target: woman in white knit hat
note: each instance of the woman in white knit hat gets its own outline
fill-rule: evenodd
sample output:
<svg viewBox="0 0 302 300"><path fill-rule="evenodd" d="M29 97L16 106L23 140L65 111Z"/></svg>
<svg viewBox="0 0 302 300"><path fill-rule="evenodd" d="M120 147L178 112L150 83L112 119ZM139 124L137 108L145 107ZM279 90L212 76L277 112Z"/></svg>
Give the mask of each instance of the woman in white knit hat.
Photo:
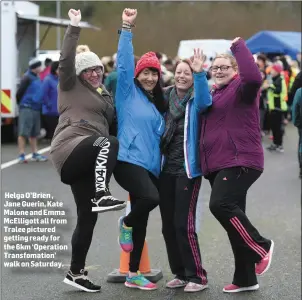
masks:
<svg viewBox="0 0 302 300"><path fill-rule="evenodd" d="M68 13L71 22L65 34L59 62L59 78L58 99L59 121L51 145L51 159L63 183L70 185L77 207L77 224L72 239L72 253L71 266L64 282L87 292L99 292L101 287L92 283L87 276L87 271L84 270L87 253L91 243L93 232L97 219L97 213L112 210L119 210L125 208L125 201L120 201L112 196L109 191L109 182L116 163L119 145L117 139L109 134L109 129L114 117L114 110L113 99L101 83L104 70L103 64L97 55L90 51L83 52L76 54L77 44L81 30L79 26L81 18L81 11L72 9Z"/></svg>

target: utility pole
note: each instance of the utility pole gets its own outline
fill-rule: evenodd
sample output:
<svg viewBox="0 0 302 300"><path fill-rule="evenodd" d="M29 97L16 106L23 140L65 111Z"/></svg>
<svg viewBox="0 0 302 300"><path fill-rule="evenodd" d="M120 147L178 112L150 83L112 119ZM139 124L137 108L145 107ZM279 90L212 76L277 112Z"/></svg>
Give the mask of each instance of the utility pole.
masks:
<svg viewBox="0 0 302 300"><path fill-rule="evenodd" d="M57 46L57 50L61 50L61 27L59 26L57 26L57 40L56 42ZM56 18L60 19L61 17L61 2L62 1L58 0L56 2Z"/></svg>

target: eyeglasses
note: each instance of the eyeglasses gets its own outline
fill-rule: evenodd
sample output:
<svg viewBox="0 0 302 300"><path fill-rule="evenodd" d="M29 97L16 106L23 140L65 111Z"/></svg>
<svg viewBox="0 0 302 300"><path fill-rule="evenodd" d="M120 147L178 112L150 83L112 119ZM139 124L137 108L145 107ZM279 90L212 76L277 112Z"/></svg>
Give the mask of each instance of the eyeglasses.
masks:
<svg viewBox="0 0 302 300"><path fill-rule="evenodd" d="M91 76L93 73L94 72L98 73L96 74L101 74L103 72L103 68L101 67L94 67L96 68L92 68L84 70L83 72L89 76Z"/></svg>
<svg viewBox="0 0 302 300"><path fill-rule="evenodd" d="M232 66L223 65L221 66L215 66L210 68L210 71L215 72L216 72L220 69L222 72L225 71L226 71L230 68L232 68Z"/></svg>

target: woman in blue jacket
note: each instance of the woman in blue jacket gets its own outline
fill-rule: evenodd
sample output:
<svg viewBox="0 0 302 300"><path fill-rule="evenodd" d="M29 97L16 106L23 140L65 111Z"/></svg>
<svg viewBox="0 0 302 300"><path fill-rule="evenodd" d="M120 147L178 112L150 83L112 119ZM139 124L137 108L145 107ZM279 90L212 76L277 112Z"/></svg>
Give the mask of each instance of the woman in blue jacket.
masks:
<svg viewBox="0 0 302 300"><path fill-rule="evenodd" d="M206 73L203 69L204 57L200 50L196 49L191 60L183 60L177 64L175 72L175 85L168 88L164 93L170 106L166 118L166 126L161 143L161 148L163 155L163 168L160 177L159 189L160 193L160 210L162 218L162 230L166 245L171 272L177 276L165 285L169 288L185 287L184 292L196 292L207 288L207 274L202 265L200 252L195 227L196 206L201 183L201 174L199 154L200 114L212 104L212 99L208 87Z"/></svg>
<svg viewBox="0 0 302 300"><path fill-rule="evenodd" d="M158 288L138 272L141 255L145 240L149 214L159 203L159 196L157 185L160 169L161 156L160 149L160 139L165 127L163 115L165 111L165 102L159 81L161 73L160 63L154 52L149 52L142 56L135 68L131 28L138 12L132 9L125 9L122 16L123 24L119 40L117 56L117 86L115 99L118 123L118 134L119 146L118 161L114 173L115 179L122 188L129 192L131 200L131 212L125 217L121 217L119 221L119 242L123 251L130 252L129 274L126 279L125 286L132 288L137 288L145 290L153 290Z"/></svg>
<svg viewBox="0 0 302 300"><path fill-rule="evenodd" d="M50 74L46 76L43 82L43 99L42 110L43 120L44 126L46 130L46 139L52 139L55 130L58 123L59 114L57 105L58 99L58 93L57 89L59 81L58 76L58 72L59 62L54 60L51 65L51 69Z"/></svg>

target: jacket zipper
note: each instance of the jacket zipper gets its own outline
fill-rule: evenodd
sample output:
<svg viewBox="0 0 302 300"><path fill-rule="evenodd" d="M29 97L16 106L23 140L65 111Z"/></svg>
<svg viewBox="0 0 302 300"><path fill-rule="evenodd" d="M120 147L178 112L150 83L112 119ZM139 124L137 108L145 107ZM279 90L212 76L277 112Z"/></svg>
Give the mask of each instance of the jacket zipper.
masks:
<svg viewBox="0 0 302 300"><path fill-rule="evenodd" d="M203 138L202 142L204 154L204 160L207 170L206 170L207 172L209 168L208 167L206 156L205 140L205 132L207 121L207 119L205 115L204 118L204 124L203 135L202 133Z"/></svg>
<svg viewBox="0 0 302 300"><path fill-rule="evenodd" d="M162 126L162 122L163 123L162 117L159 118L161 118L161 122L159 127L158 129L159 133Z"/></svg>

